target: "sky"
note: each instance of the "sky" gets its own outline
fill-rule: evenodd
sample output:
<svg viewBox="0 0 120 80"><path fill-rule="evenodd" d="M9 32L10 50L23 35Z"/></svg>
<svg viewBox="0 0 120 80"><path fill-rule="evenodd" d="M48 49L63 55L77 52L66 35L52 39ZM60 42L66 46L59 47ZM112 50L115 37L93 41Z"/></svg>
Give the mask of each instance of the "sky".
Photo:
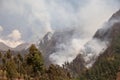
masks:
<svg viewBox="0 0 120 80"><path fill-rule="evenodd" d="M3 42L11 47L15 47L20 44L26 42L34 42L40 39L48 32L54 32L60 30L68 29L70 28L74 28L78 29L78 32L83 32L83 35L87 35L85 36L90 37L96 32L96 30L100 28L102 24L108 20L114 12L115 13L119 8L120 10L120 1L118 0L0 0L0 42Z"/></svg>

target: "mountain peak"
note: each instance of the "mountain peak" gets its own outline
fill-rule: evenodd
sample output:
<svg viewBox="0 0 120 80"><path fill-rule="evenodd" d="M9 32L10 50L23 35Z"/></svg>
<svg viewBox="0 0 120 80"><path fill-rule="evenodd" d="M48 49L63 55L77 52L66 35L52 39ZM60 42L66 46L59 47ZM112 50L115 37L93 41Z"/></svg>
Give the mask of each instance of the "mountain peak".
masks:
<svg viewBox="0 0 120 80"><path fill-rule="evenodd" d="M50 40L53 34L52 32L48 32L44 37L43 39L46 40Z"/></svg>
<svg viewBox="0 0 120 80"><path fill-rule="evenodd" d="M45 47L47 44L51 39L53 35L53 33L49 32L43 37L43 38L40 42L39 46L40 44L40 48L45 48Z"/></svg>

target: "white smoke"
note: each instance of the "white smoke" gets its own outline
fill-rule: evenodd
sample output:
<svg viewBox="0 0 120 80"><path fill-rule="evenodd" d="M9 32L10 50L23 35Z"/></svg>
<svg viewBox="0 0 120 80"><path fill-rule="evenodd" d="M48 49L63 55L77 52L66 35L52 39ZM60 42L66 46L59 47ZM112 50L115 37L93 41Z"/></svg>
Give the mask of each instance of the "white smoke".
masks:
<svg viewBox="0 0 120 80"><path fill-rule="evenodd" d="M56 47L57 51L56 52L51 54L49 57L52 63L57 64L62 66L62 64L64 64L66 62L71 62L76 56L77 54L78 56L79 51L87 41L88 40L82 39L83 40L79 39L75 39L75 38L70 41L71 42L66 43L62 43L57 45Z"/></svg>
<svg viewBox="0 0 120 80"><path fill-rule="evenodd" d="M75 23L72 23L72 21L69 22L71 23L68 23L65 21L64 20L66 20L66 16L63 20L63 23L65 22L68 26L67 28L66 27L63 29L69 29L69 28L73 27L75 31L74 30L74 35L70 35L72 36L68 38L68 36L71 34L67 34L68 35L67 37L68 39L65 43L64 41L56 45L57 50L56 52L51 54L49 58L54 64L58 64L61 65L65 63L67 60L67 62L71 62L79 53L83 55L83 59L84 57L86 64L85 62L86 67L91 67L97 57L106 49L108 44L109 44L109 41L103 41L95 39L92 39L92 38L95 33L99 28L103 27L103 25L112 15L114 13L118 10L118 6L117 8L113 7L112 9L112 6L107 4L108 3L104 0L91 0L87 5L81 8L80 9L76 14L78 18L76 19L79 20L79 24L75 19L73 22L76 21ZM107 27L112 25L115 22L111 21L109 25L108 24L104 25L105 28L103 30ZM60 29L64 31L62 32L62 33L66 35L64 32L67 30ZM67 15L68 19L70 18L69 15ZM65 11L62 11L62 13L65 13ZM77 25L73 25L71 24L75 24ZM74 18L76 17L75 15ZM77 37L72 37L75 36Z"/></svg>
<svg viewBox="0 0 120 80"><path fill-rule="evenodd" d="M94 39L96 38L93 39L88 42L87 41L87 45L86 43L82 49L81 48L80 55L81 53L85 61L85 66L88 68L92 66L92 65L95 61L97 57L105 51L108 46L109 42L107 41L102 41L98 39Z"/></svg>
<svg viewBox="0 0 120 80"><path fill-rule="evenodd" d="M110 29L115 23L120 22L120 20L116 19L112 19L110 20L103 25L102 28L98 29L99 32L96 34L98 34L97 38L93 38L93 36L90 37L92 38L87 37L87 36L80 32L78 32L77 28L74 29L72 28L68 30L58 31L60 32L54 34L57 34L58 41L55 47L56 47L56 52L52 53L49 57L52 63L53 62L55 64L61 65L65 63L66 62L70 62L74 60L72 59L75 59L78 54L82 54L83 59L84 57L85 63L84 65L88 68L92 66L92 65L98 57L98 56L104 52L109 45L109 43L111 39L109 38L110 34L110 30L108 34L107 32L107 35L104 35L108 29ZM101 40L101 37L99 40L99 36L103 36Z"/></svg>
<svg viewBox="0 0 120 80"><path fill-rule="evenodd" d="M24 37L26 41L27 40L29 39L26 37L30 34L31 34L30 39L36 39L36 37L38 37L42 38L47 32L51 31L55 31L60 29L69 28L74 27L72 26L79 27L80 31L84 31L88 32L85 34L90 37L91 37L98 28L100 28L100 25L104 22L119 8L119 4L120 2L117 0L77 0L35 0L37 1L31 0L11 0L7 1L5 0L1 0L0 14L0 18L2 19L4 18L3 22L1 21L0 20L1 24L0 25L8 25L4 27L10 28L9 27L9 26L13 26L9 23L14 23L14 26L21 26L23 27L18 27L17 28L21 29L22 33L23 33L27 36ZM12 27L11 29L16 28L16 27ZM27 31L28 30L30 31Z"/></svg>
<svg viewBox="0 0 120 80"><path fill-rule="evenodd" d="M55 33L55 35L57 34L57 36L54 37L57 38L57 43L55 47L55 52L50 55L49 58L50 59L52 63L57 64L63 66L61 65L65 63L66 62L70 62L74 60L72 59L75 59L78 54L82 54L83 58L84 58L86 63L85 62L86 67L90 67L94 62L95 60L99 55L100 54L106 49L109 42L110 41L102 41L98 39L92 39L93 36L90 37L92 38L88 37L82 33L78 32L75 28L75 32L74 30L71 30L67 32L66 30L60 31L57 33Z"/></svg>
<svg viewBox="0 0 120 80"><path fill-rule="evenodd" d="M84 65L88 68L90 68L94 63L100 54L101 54L106 50L109 45L111 41L111 36L110 38L111 34L111 31L112 27L115 23L119 23L120 21L120 17L114 18L113 16L112 19L111 19L106 23L104 24L102 28L98 30L99 32L97 37L99 38L94 37L92 40L91 40L86 43L83 47L82 49L81 47L80 54L82 54L83 57L85 61L85 64ZM105 34L107 31L108 33L105 35ZM100 39L99 36L102 36ZM102 38L104 39L101 39Z"/></svg>

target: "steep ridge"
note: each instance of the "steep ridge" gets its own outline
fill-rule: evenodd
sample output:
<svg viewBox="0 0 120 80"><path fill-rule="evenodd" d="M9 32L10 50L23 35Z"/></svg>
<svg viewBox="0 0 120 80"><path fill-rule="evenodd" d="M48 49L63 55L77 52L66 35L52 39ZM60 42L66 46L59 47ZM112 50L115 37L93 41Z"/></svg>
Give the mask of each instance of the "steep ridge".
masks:
<svg viewBox="0 0 120 80"><path fill-rule="evenodd" d="M113 35L115 35L114 31L116 31L117 27L115 26L119 26L120 20L120 10L118 11L114 14L112 16L109 20L105 25L105 27L98 30L94 36L94 38L97 38L103 40L109 40L113 38ZM118 28L119 30L119 27ZM116 28L116 29L115 30L115 28Z"/></svg>
<svg viewBox="0 0 120 80"><path fill-rule="evenodd" d="M28 43L23 43L21 44L11 50L15 51L18 51L27 50L30 46L32 44Z"/></svg>
<svg viewBox="0 0 120 80"><path fill-rule="evenodd" d="M113 49L109 49L114 47L116 46L114 46L116 42L115 42L117 38L118 40L120 33L120 10L114 14L113 15L110 19L109 21L111 22L111 21L115 22L113 23L112 24L105 33L102 32L104 35L101 35L97 33L100 31L97 31L95 37L94 35L95 38L104 39L107 37L110 41L110 44L106 50L105 53L111 53L106 51L111 51L112 54L112 50L115 50ZM118 42L117 44L119 44ZM105 34L106 34L107 35L105 35ZM100 36L102 37L99 37Z"/></svg>
<svg viewBox="0 0 120 80"><path fill-rule="evenodd" d="M3 54L7 52L8 50L12 50L10 51L15 55L19 53L22 55L26 54L27 52L28 54L28 48L29 48L31 44L29 43L23 43L14 48L12 48L1 42L0 43L0 52L4 53Z"/></svg>
<svg viewBox="0 0 120 80"><path fill-rule="evenodd" d="M59 50L58 44L59 45L60 44L68 44L66 43L70 42L71 39L70 39L73 34L74 30L67 30L63 32L61 31L57 31L53 33L49 32L46 34L40 42L39 44L39 48L40 50L43 54L46 65L52 64L51 63L50 56L51 54L57 52L55 51ZM60 49L65 49L63 48L65 47L61 48Z"/></svg>
<svg viewBox="0 0 120 80"><path fill-rule="evenodd" d="M90 80L94 80L92 79L97 80L117 80L115 79L119 77L116 77L117 75L120 64L120 21L119 23L115 23L112 27L112 39L109 46L108 47L103 54L100 55L95 62L91 68L84 74L85 76L84 77ZM88 76L85 74L89 74L89 76ZM94 76L92 77L88 77L90 76Z"/></svg>
<svg viewBox="0 0 120 80"><path fill-rule="evenodd" d="M1 42L0 42L0 51L7 51L8 49L12 49L3 43Z"/></svg>
<svg viewBox="0 0 120 80"><path fill-rule="evenodd" d="M53 51L54 53L54 48L53 48L55 45L55 41L52 40L52 35L54 35L50 32L48 32L43 38L40 42L39 45L39 50L41 51L44 58L45 64L47 65L51 64L50 59L49 61L49 56Z"/></svg>
<svg viewBox="0 0 120 80"><path fill-rule="evenodd" d="M101 49L103 51L99 52L99 55L96 56L96 54L98 54L98 53L95 53L95 55L93 55L94 53L93 51L92 54L88 54L91 53L91 49L92 49L91 46L90 47L88 47L88 50L87 53L86 53L86 50L85 53L83 53L83 55L80 54L73 60L73 62L69 64L69 69L73 70L73 73L75 73L76 72L78 75L82 73L84 69L86 69L85 67L86 67L86 60L87 58L90 58L89 61L87 61L87 65L88 63L91 63L93 66L90 65L89 69L90 68L90 70L87 70L86 74L84 74L84 78L86 78L88 80L89 79L89 80L99 80L100 79L100 80L114 80L115 79L115 75L118 68L118 66L117 67L113 66L114 64L117 63L116 65L120 65L119 62L117 64L118 58L115 59L115 63L113 62L113 63L111 63L111 65L106 65L106 63L110 64L109 61L107 62L107 60L106 59L113 59L114 56L116 56L116 54L113 53L120 53L120 10L114 14L112 16L109 20L105 25L104 27L100 29L95 33L95 35L94 35L92 40L96 39L100 41L105 42L105 41L109 41L109 44L106 45L107 46L107 48L103 48ZM113 72L113 74L110 73L111 76L109 79L107 74L105 74L105 71L107 71L109 69L110 70L109 68L108 69L103 69L104 67L102 68L103 65L104 64L106 65L106 68L107 66L111 66L117 68L117 69L115 69L116 71ZM99 72L98 73L100 73L100 74L97 74L95 73L95 71L99 71L99 69L101 70L101 73ZM94 48L93 49L96 49L97 48L97 46L92 45ZM93 79L92 77L90 78L90 76L93 76L93 74L96 74L96 75L94 75ZM92 44L90 43L91 41L86 44L87 47L87 44ZM87 58L84 58L84 56L88 56ZM98 42L99 44L98 45L101 45L101 43ZM93 55L92 57L89 57L89 55L91 56L91 55ZM102 70L101 69L106 70L102 72ZM86 76L87 74L90 74L90 75ZM105 76L102 76L103 73ZM112 72L112 70L108 72ZM82 59L82 62L81 62L81 59ZM104 63L104 60L106 63ZM95 79L96 76L97 78ZM86 54L86 55L84 55L84 54ZM119 56L119 54L117 56ZM85 62L84 64L83 62ZM74 65L72 65L74 63ZM80 64L81 66L79 66ZM98 75L100 76L98 77ZM120 59L120 57L119 58ZM91 62L92 61L92 63ZM101 64L101 63L103 63ZM98 69L96 70L96 69ZM91 74L91 73L93 73ZM102 78L102 77L104 77ZM89 45L88 46L89 46ZM85 48L86 49L86 48ZM90 51L90 52L89 51ZM76 63L76 64L75 64ZM91 68L90 67L91 67ZM74 68L74 69L73 69ZM78 72L79 71L79 72ZM113 76L114 75L114 76ZM100 78L101 78L101 79ZM110 79L111 78L111 79Z"/></svg>

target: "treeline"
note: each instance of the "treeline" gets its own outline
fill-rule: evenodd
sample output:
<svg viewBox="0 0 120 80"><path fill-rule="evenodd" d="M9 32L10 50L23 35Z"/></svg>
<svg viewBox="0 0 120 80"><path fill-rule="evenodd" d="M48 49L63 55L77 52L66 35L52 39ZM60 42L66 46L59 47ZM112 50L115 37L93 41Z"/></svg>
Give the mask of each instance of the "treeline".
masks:
<svg viewBox="0 0 120 80"><path fill-rule="evenodd" d="M117 72L118 72L120 65L120 54L113 54L115 55L107 56L100 56L103 58L101 58L97 61L96 62L93 67L87 70L86 69L86 73L85 71L80 77L79 80L116 80L117 76Z"/></svg>
<svg viewBox="0 0 120 80"><path fill-rule="evenodd" d="M18 79L25 80L72 80L71 76L67 69L60 67L61 66L51 64L49 67L46 67L44 64L43 58L41 52L36 48L34 44L33 43L29 49L29 53L27 53L27 54L23 56L20 54L15 55L14 53L14 56L10 50L9 50L4 54L0 53L0 80L14 80Z"/></svg>

